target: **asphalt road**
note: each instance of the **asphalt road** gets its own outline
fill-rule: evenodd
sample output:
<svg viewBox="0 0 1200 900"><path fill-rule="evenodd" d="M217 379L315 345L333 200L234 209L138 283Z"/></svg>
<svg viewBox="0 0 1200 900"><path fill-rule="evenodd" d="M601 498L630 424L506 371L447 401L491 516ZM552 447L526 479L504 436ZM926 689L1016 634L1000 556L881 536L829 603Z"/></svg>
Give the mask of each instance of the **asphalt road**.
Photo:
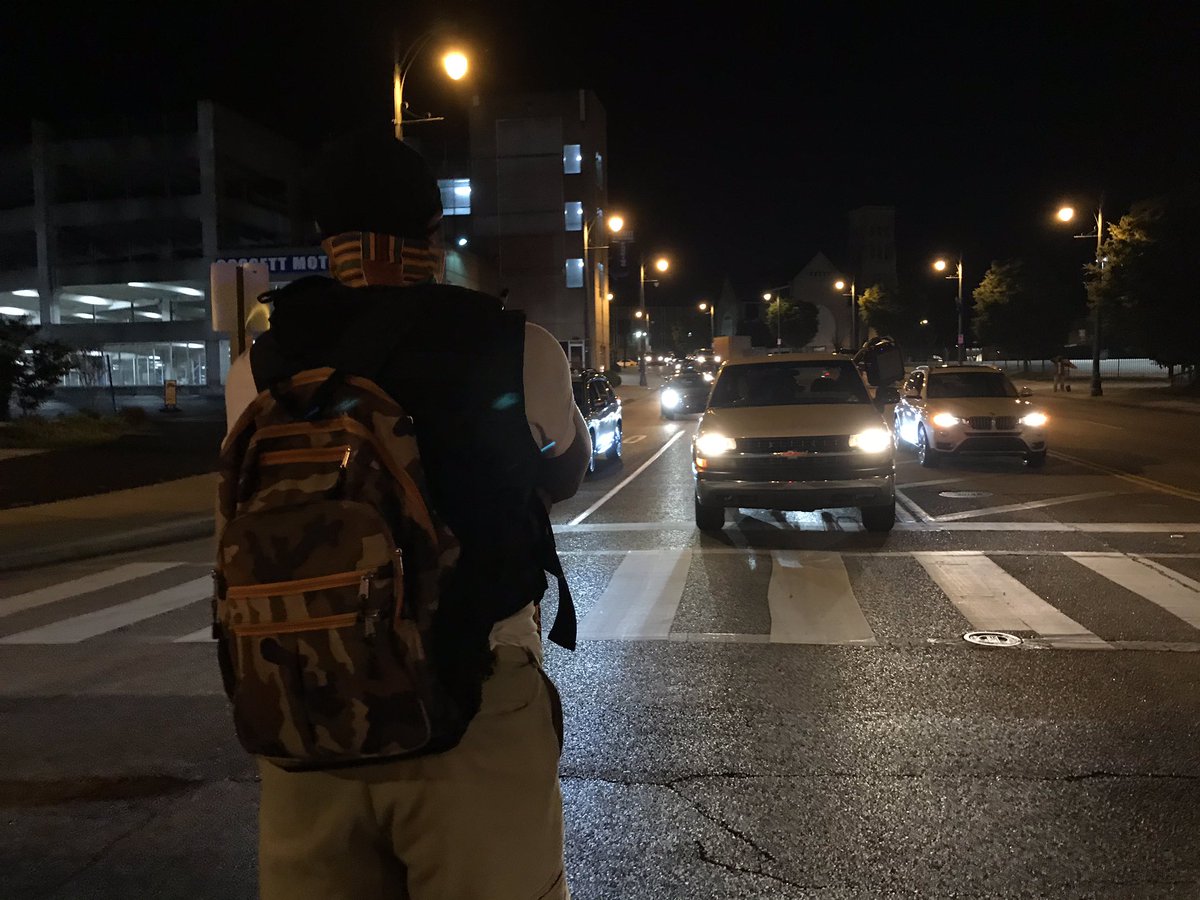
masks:
<svg viewBox="0 0 1200 900"><path fill-rule="evenodd" d="M751 898L1003 897L1114 898L1200 897L1200 468L1193 450L1200 418L1049 398L1054 434L1049 465L1038 473L1004 460L923 470L901 450L902 521L889 536L867 535L853 510L801 513L739 512L717 536L699 535L692 523L688 439L695 422L662 422L651 398L626 404L626 458L602 469L554 516L582 622L579 651L547 650L547 667L561 689L568 714L563 765L569 875L576 900ZM234 741L205 629L207 542L6 575L0 591L0 798L6 836L0 844L0 897L254 897L255 797L253 770ZM987 627L1023 638L1014 648L974 646L962 635Z"/></svg>

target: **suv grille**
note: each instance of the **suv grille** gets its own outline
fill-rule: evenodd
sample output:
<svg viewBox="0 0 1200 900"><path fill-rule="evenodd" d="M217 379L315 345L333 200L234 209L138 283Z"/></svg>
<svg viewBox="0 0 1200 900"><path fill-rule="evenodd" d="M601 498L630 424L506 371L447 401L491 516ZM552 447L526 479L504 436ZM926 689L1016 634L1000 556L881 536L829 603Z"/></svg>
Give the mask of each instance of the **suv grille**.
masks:
<svg viewBox="0 0 1200 900"><path fill-rule="evenodd" d="M1013 416L1003 416L995 418L995 429L999 431L1009 431L1016 430L1018 425L1018 418Z"/></svg>
<svg viewBox="0 0 1200 900"><path fill-rule="evenodd" d="M1000 416L996 417L986 416L972 416L967 419L969 429L976 431L1012 431L1018 428L1018 418L1014 416Z"/></svg>
<svg viewBox="0 0 1200 900"><path fill-rule="evenodd" d="M750 454L767 454L789 452L816 453L827 453L848 452L850 448L848 435L828 435L824 436L767 438L736 438L736 448L738 452Z"/></svg>
<svg viewBox="0 0 1200 900"><path fill-rule="evenodd" d="M972 430L981 431L991 430L992 426L992 420L990 416L972 416L967 419L968 425Z"/></svg>

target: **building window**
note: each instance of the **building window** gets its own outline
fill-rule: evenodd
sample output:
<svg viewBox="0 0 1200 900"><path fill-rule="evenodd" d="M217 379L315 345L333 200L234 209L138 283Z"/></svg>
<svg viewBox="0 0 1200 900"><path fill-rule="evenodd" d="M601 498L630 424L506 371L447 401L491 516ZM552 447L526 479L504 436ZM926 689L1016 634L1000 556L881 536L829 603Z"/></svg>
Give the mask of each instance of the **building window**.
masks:
<svg viewBox="0 0 1200 900"><path fill-rule="evenodd" d="M581 145L575 144L563 146L563 168L564 174L580 174L582 159Z"/></svg>
<svg viewBox="0 0 1200 900"><path fill-rule="evenodd" d="M583 262L583 258L572 258L567 260L565 265L566 285L569 288L582 288L584 283Z"/></svg>
<svg viewBox="0 0 1200 900"><path fill-rule="evenodd" d="M583 226L583 206L581 202L577 201L571 201L564 204L565 220L565 230L569 232L574 231L581 231Z"/></svg>
<svg viewBox="0 0 1200 900"><path fill-rule="evenodd" d="M471 186L469 178L438 179L444 216L467 215L471 214Z"/></svg>

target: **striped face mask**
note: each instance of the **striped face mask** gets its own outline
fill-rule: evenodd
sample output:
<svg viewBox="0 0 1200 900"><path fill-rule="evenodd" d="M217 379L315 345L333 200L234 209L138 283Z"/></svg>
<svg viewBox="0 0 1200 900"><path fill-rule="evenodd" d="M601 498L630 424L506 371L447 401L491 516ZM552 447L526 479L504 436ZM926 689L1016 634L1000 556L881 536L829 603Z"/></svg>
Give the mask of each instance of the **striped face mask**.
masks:
<svg viewBox="0 0 1200 900"><path fill-rule="evenodd" d="M340 282L353 288L374 285L404 286L431 281L441 281L444 273L444 253L439 229L431 232L427 239L405 238L373 232L344 232L324 239L321 244L330 261L330 272Z"/></svg>

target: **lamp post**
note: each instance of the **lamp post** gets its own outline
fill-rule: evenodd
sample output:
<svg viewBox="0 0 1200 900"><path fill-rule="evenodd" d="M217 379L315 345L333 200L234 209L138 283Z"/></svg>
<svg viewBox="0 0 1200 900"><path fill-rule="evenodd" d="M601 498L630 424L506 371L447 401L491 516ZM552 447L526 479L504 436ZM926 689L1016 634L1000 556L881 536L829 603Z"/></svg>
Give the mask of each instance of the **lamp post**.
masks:
<svg viewBox="0 0 1200 900"><path fill-rule="evenodd" d="M393 95L393 115L394 133L397 140L403 140L404 108L403 94L406 77L411 67L421 52L435 37L445 32L446 28L434 28L421 35L401 54L398 34L394 42ZM447 75L453 80L458 81L466 75L469 68L469 61L461 51L451 50L443 55L442 63ZM411 123L441 121L443 117L435 117L427 114L421 118L408 120Z"/></svg>
<svg viewBox="0 0 1200 900"><path fill-rule="evenodd" d="M1090 391L1091 396L1103 396L1100 367L1100 342L1101 320L1099 297L1094 297L1092 304L1092 375ZM1104 221L1101 203L1094 214L1095 233L1074 235L1078 239L1088 239L1095 238L1095 264L1102 271L1106 260L1102 255ZM1060 222L1068 223L1074 220L1076 213L1072 206L1062 206L1055 215Z"/></svg>
<svg viewBox="0 0 1200 900"><path fill-rule="evenodd" d="M649 335L649 316L646 311L645 300L645 286L647 282L644 257L639 258L639 308L635 315L645 321L645 329L643 333L642 347L639 353L639 386L643 387L647 386L645 359ZM665 257L660 257L653 262L655 269L661 273L667 272L670 266L669 260ZM658 279L649 279L650 283L658 284Z"/></svg>
<svg viewBox="0 0 1200 900"><path fill-rule="evenodd" d="M850 291L841 295L850 297L850 334L851 350L857 350L859 343L858 335L859 331L859 315L858 311L855 280L852 278L850 282ZM840 279L834 283L834 288L840 292L845 292L846 284L845 280Z"/></svg>
<svg viewBox="0 0 1200 900"><path fill-rule="evenodd" d="M956 307L957 311L957 360L959 365L964 364L964 346L965 342L963 320L963 298L962 294L963 268L962 257L960 253L956 265L956 274L944 276L948 279L957 279ZM945 271L949 265L945 259L938 259L933 264L934 270L940 273Z"/></svg>
<svg viewBox="0 0 1200 900"><path fill-rule="evenodd" d="M702 312L708 311L710 321L710 347L715 341L715 306L706 302L701 302L697 308Z"/></svg>
<svg viewBox="0 0 1200 900"><path fill-rule="evenodd" d="M781 285L770 288L762 296L764 301L769 302L774 298L777 303L777 349L782 347L782 319L783 311L782 307L783 297L781 291L790 287L789 285Z"/></svg>
<svg viewBox="0 0 1200 900"><path fill-rule="evenodd" d="M591 250L608 250L608 245L590 246L589 241L591 230L599 220L605 216L603 209L597 209L593 215L583 226L584 302L583 329L583 345L582 360L583 368L587 369L591 340L591 323L595 314L596 305L593 280L589 266L589 254ZM618 233L624 225L624 219L618 215L613 215L604 220L610 233ZM602 289L606 297L609 298L607 276Z"/></svg>

